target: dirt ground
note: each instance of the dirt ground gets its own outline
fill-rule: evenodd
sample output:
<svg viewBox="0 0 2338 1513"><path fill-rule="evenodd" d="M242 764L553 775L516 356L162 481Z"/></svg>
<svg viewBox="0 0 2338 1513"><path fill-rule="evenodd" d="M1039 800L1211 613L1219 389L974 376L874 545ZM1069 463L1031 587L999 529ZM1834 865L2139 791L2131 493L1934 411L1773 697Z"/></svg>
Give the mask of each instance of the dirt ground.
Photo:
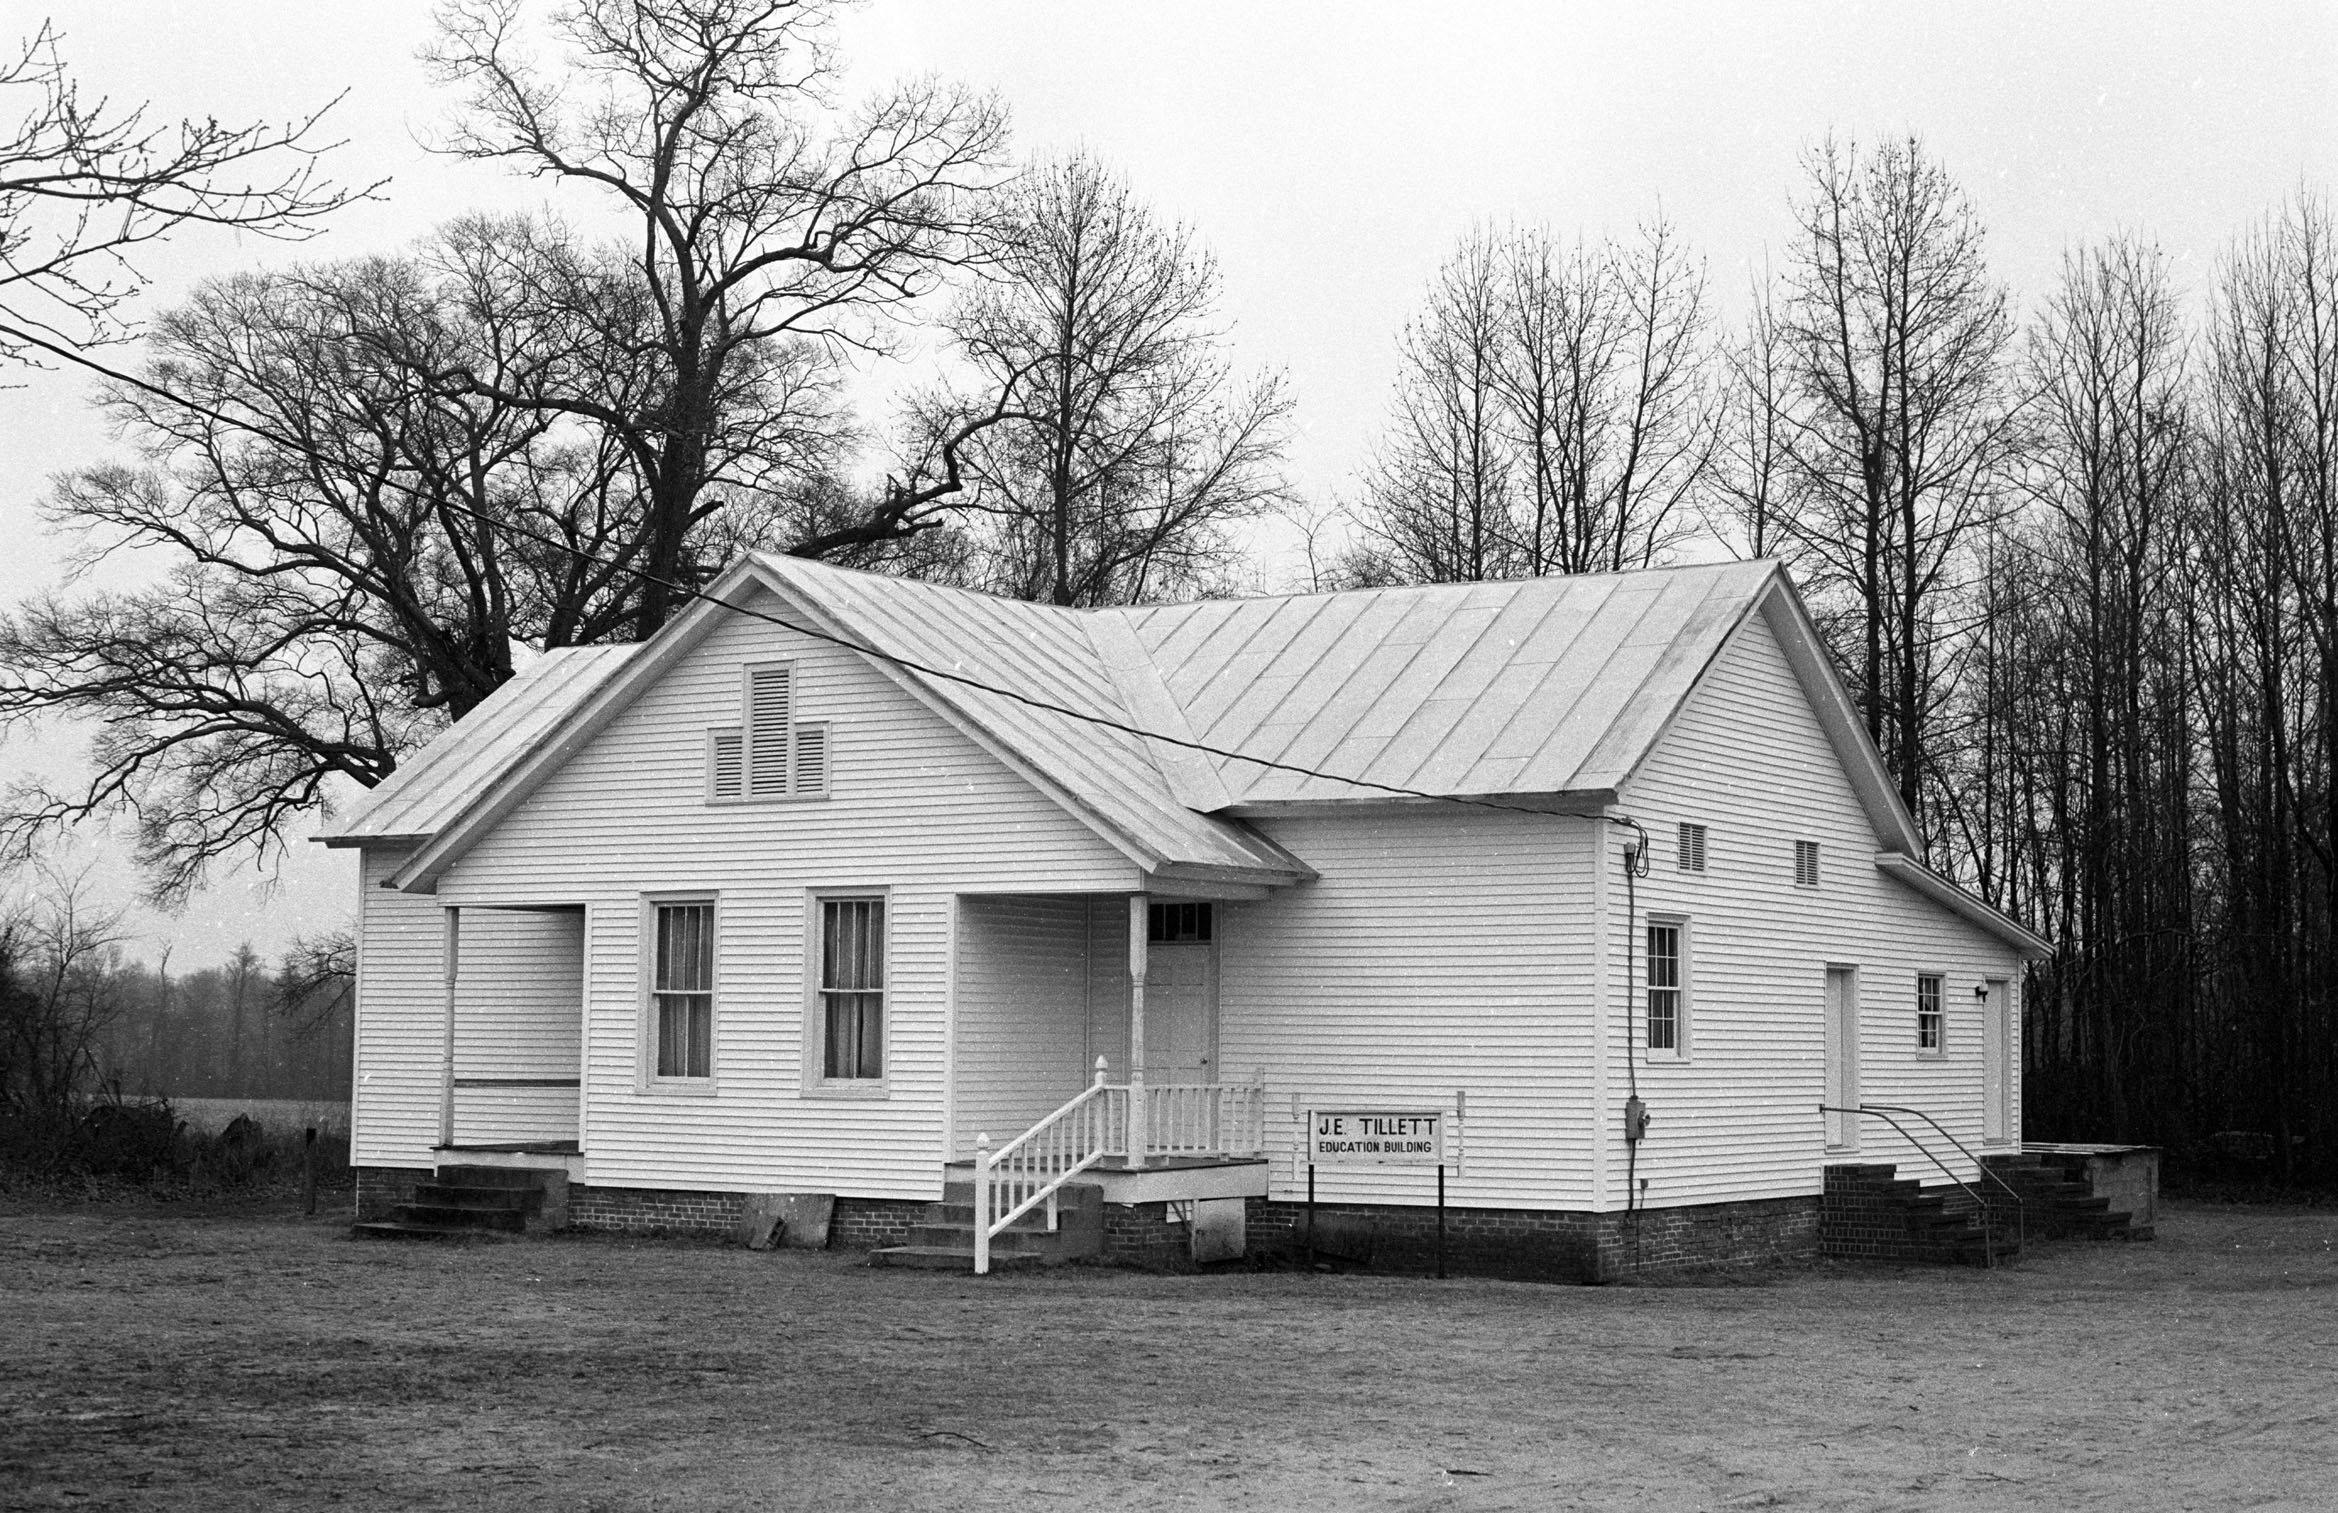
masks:
<svg viewBox="0 0 2338 1513"><path fill-rule="evenodd" d="M710 1245L581 1237L453 1246L350 1241L338 1220L116 1206L0 1216L0 1507L196 1509L1242 1508L1247 1509L2338 1509L2338 1212L2171 1204L2155 1244L2049 1247L2000 1272L1830 1268L1776 1274L1757 1285L1589 1288L1268 1272L1172 1278L1086 1268L987 1279L866 1269L855 1254L755 1253Z"/></svg>

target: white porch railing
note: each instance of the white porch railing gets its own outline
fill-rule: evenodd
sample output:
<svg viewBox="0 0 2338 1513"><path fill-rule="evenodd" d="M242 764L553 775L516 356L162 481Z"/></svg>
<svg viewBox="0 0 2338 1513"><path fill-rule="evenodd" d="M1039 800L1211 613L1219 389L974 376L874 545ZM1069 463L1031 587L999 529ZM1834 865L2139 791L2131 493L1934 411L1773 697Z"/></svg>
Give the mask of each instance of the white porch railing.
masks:
<svg viewBox="0 0 2338 1513"><path fill-rule="evenodd" d="M1147 1085L1143 1143L1146 1156L1247 1156L1263 1151L1264 1091L1262 1086L1190 1085Z"/></svg>
<svg viewBox="0 0 2338 1513"><path fill-rule="evenodd" d="M1111 1157L1129 1158L1133 1167L1151 1157L1252 1156L1263 1152L1264 1087L1257 1083L1233 1086L1213 1084L1144 1086L1132 1107L1131 1087L1106 1083L1106 1062L1099 1056L1092 1085L1023 1134L993 1151L987 1133L978 1134L975 1157L973 1218L976 1274L988 1274L993 1238L1045 1202L1050 1230L1057 1228L1057 1194L1072 1178Z"/></svg>
<svg viewBox="0 0 2338 1513"><path fill-rule="evenodd" d="M987 1132L977 1136L973 1214L976 1274L987 1274L993 1237L1044 1201L1048 1206L1048 1228L1056 1228L1056 1194L1075 1176L1123 1149L1127 1120L1127 1088L1107 1086L1104 1058L1099 1057L1091 1086L998 1151L991 1151Z"/></svg>

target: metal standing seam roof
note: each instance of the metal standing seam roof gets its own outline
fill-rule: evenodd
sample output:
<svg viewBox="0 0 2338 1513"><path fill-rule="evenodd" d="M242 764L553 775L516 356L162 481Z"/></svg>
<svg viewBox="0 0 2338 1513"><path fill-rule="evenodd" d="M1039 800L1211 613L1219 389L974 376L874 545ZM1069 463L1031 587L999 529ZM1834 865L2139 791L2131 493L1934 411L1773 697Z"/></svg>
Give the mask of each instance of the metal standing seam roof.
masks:
<svg viewBox="0 0 2338 1513"><path fill-rule="evenodd" d="M907 668L904 673L1061 788L1090 813L1162 863L1307 876L1312 869L1247 827L1185 806L1145 740L1132 733L1024 702L1016 694L1138 729L1148 728L1126 702L1111 668L1089 634L1084 613L759 553L756 565L785 588L816 603L847 638L878 652L978 680L1006 692L999 694Z"/></svg>
<svg viewBox="0 0 2338 1513"><path fill-rule="evenodd" d="M1214 758L1233 805L1385 797L1339 777L1443 796L1588 793L1618 788L1645 755L1731 631L1755 605L1777 569L1759 561L1620 574L1403 588L1099 611L1127 618L1201 743L1337 775L1318 778L1238 760Z"/></svg>
<svg viewBox="0 0 2338 1513"><path fill-rule="evenodd" d="M457 723L400 764L391 775L338 815L318 836L329 846L432 838L458 819L510 765L541 745L579 707L642 648L638 644L560 649L542 654Z"/></svg>
<svg viewBox="0 0 2338 1513"><path fill-rule="evenodd" d="M1619 574L1092 610L1064 609L759 553L725 584L758 579L865 651L992 684L998 693L895 664L895 671L1048 782L1088 818L1160 865L1306 877L1307 865L1227 813L1249 804L1388 798L1387 787L1440 796L1591 793L1616 789L1653 744L1731 630L1756 604L1777 571L1770 563L1735 563ZM486 799L638 654L659 655L653 643L549 653L384 781L325 838L332 844L437 836ZM1081 715L1331 774L1317 777L1210 755L1077 717Z"/></svg>

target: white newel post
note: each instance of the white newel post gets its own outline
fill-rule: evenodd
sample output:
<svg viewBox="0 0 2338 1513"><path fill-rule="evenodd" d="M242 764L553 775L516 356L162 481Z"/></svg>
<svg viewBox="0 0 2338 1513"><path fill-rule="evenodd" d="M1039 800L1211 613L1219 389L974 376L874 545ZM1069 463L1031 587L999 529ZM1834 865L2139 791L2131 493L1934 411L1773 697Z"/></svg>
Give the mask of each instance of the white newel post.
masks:
<svg viewBox="0 0 2338 1513"><path fill-rule="evenodd" d="M1145 1165L1148 1126L1145 1087L1145 1001L1149 937L1149 895L1137 892L1129 897L1129 961L1131 977L1127 1162L1133 1168Z"/></svg>
<svg viewBox="0 0 2338 1513"><path fill-rule="evenodd" d="M444 909L443 952L443 1035L438 1143L441 1148L452 1146L454 1139L454 1100L456 993L459 950L459 907L449 906Z"/></svg>
<svg viewBox="0 0 2338 1513"><path fill-rule="evenodd" d="M990 1140L986 1132L979 1132L976 1142L973 1205L975 1259L974 1272L978 1275L986 1275L990 1266L990 1241L992 1177Z"/></svg>

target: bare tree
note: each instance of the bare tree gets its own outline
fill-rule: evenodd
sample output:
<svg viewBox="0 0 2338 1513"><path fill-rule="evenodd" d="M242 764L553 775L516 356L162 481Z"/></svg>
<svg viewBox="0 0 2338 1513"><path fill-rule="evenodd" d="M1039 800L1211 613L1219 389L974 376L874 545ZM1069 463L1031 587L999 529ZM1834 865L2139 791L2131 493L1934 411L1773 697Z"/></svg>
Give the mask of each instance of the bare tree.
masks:
<svg viewBox="0 0 2338 1513"><path fill-rule="evenodd" d="M316 233L324 216L381 186L346 189L321 176L318 159L332 144L319 141L323 110L284 124L225 125L214 119L165 125L148 120L144 107L87 99L62 59L57 31L46 22L11 53L0 53L0 104L14 119L0 123L0 359L23 359L45 340L74 348L98 345L126 335L120 307L145 284L133 257L146 246L190 225L209 225L296 241Z"/></svg>
<svg viewBox="0 0 2338 1513"><path fill-rule="evenodd" d="M1781 324L1773 282L1765 275L1754 280L1746 326L1736 343L1723 356L1724 390L1716 403L1713 468L1709 474L1715 531L1752 559L1779 555L1791 549L1789 523L1794 516L1791 399L1795 382L1794 353Z"/></svg>
<svg viewBox="0 0 2338 1513"><path fill-rule="evenodd" d="M183 896L211 859L242 845L270 845L290 818L319 804L336 778L371 787L400 757L511 677L515 650L621 639L634 629L652 515L623 449L601 429L536 401L591 385L622 400L642 381L614 342L629 287L555 231L521 220L458 221L410 258L372 259L211 281L155 325L145 377L109 388L110 415L142 455L138 464L91 467L60 482L52 518L82 533L85 561L127 547L169 564L160 584L126 592L38 596L0 620L0 718L69 711L96 719L92 778L66 793L24 787L11 794L9 832L20 841L106 809L128 810L156 893ZM717 442L736 475L793 487L827 473L849 433L835 402L833 369L800 345L751 348L732 362ZM760 489L701 522L699 536L751 536L782 508ZM479 386L452 394L419 377L454 367L486 376ZM607 297L595 319L577 317L595 286Z"/></svg>
<svg viewBox="0 0 2338 1513"><path fill-rule="evenodd" d="M1282 500L1281 449L1290 403L1278 374L1242 383L1225 357L1215 264L1184 226L1160 224L1119 178L1090 157L1074 156L1033 169L1009 196L997 264L946 321L980 398L946 397L926 404L921 421L927 435L955 432L987 411L1000 418L962 443L968 492L962 500L966 553L951 576L993 591L1066 605L1125 603L1206 590L1240 554L1229 528Z"/></svg>
<svg viewBox="0 0 2338 1513"><path fill-rule="evenodd" d="M433 375L450 393L474 392L535 413L573 416L602 429L636 473L648 520L641 568L650 576L636 604L634 634L646 638L680 602L668 585L712 568L691 558L692 533L740 482L720 447L726 401L759 352L806 345L825 356L884 344L883 315L931 290L944 271L979 251L986 192L1000 180L1006 121L996 101L928 80L905 84L849 109L837 110L830 0L584 0L554 17L550 31L567 56L551 68L531 54L521 0L449 0L431 56L443 79L471 91L447 149L592 191L632 231L617 260L630 290L610 346L630 352L635 370L619 394L587 376L535 392L506 388L472 367L448 367ZM893 486L854 525L797 547L822 554L916 530L958 481L946 457L938 473ZM606 309L606 291L595 286L576 315L588 319Z"/></svg>
<svg viewBox="0 0 2338 1513"><path fill-rule="evenodd" d="M1964 625L1953 613L1968 537L2001 508L2012 405L2003 361L2012 337L2008 295L1986 273L1983 230L1967 198L1911 137L1868 152L1830 140L1806 156L1796 244L1781 318L1793 351L1795 385L1789 399L1795 535L1863 713L1908 806L1936 837L1936 806L1925 798L1928 739L1953 683L1950 661Z"/></svg>
<svg viewBox="0 0 2338 1513"><path fill-rule="evenodd" d="M55 1150L69 1128L80 1098L96 1088L98 1039L120 1008L110 982L121 937L118 915L91 907L84 879L39 861L13 880L20 885L0 900L0 1124L12 1147Z"/></svg>
<svg viewBox="0 0 2338 1513"><path fill-rule="evenodd" d="M1472 233L1440 274L1425 310L1406 327L1392 428L1368 474L1360 516L1388 577L1432 580L1612 571L1658 562L1700 525L1694 505L1711 461L1712 413L1704 274L1667 223L1657 220L1628 245L1563 245L1541 228Z"/></svg>
<svg viewBox="0 0 2338 1513"><path fill-rule="evenodd" d="M1357 514L1364 536L1360 560L1344 570L1355 581L1473 581L1514 576L1524 569L1516 548L1514 463L1507 441L1502 367L1506 337L1506 290L1501 247L1493 232L1481 229L1466 236L1432 281L1426 303L1399 337L1399 369L1389 425L1365 471Z"/></svg>

